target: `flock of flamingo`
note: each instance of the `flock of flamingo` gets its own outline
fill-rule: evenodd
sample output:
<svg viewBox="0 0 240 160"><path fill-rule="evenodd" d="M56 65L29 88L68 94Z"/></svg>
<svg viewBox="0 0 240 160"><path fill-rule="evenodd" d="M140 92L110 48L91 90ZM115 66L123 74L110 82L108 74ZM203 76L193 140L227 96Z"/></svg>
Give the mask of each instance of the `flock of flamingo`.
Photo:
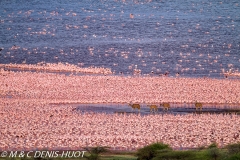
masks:
<svg viewBox="0 0 240 160"><path fill-rule="evenodd" d="M56 64L52 63L45 63L41 62L37 64L0 64L0 68L8 70L14 69L26 71L30 71L32 70L36 71L61 72L81 73L99 74L103 74L107 75L108 74L112 74L111 69L105 68L97 67L81 68L75 65L67 63L65 64L60 62Z"/></svg>
<svg viewBox="0 0 240 160"><path fill-rule="evenodd" d="M240 78L239 67L239 42L233 41L234 37L239 34L239 16L233 13L238 9L239 3L205 3L200 1L180 8L176 6L173 12L166 13L165 9L175 3L154 3L150 0L145 2L134 0L132 4L123 0L106 3L103 1L87 5L79 3L70 3L64 6L53 3L45 9L41 7L16 5L6 4L0 19L3 46L0 47L0 57L4 63L22 61L23 64L0 64L0 151L11 150L26 150L47 149L52 150L69 149L73 150L87 147L108 146L116 150L134 150L155 142L163 142L176 149L193 148L204 146L216 142L220 148L232 143L240 142L240 117L236 114L187 114L175 115L168 112L174 104L189 104L195 107L196 111L206 108L208 104L218 104L235 105L234 109L240 109L240 80L227 77L236 76ZM124 104L139 112L143 104L147 104L151 112L157 112L158 108L162 107L166 114L149 114L143 115L136 112L129 114L115 114L84 112L79 111L75 104L100 104L107 104L113 103ZM105 64L120 72L122 66L125 74L133 71L133 75L116 75L108 68L81 68L85 63L101 65ZM227 78L217 79L207 77L197 78L181 77L185 74L206 73L210 75L217 75L222 72ZM204 18L200 21L195 21L191 18L185 20L186 16L191 17L196 13L203 16L206 11L211 17L210 21ZM65 61L79 64L77 65L59 63L55 64L49 63L32 65L26 63L34 63L41 60L54 62ZM224 14L211 11L213 6L217 6L216 11L224 9ZM168 72L170 68L176 73L176 77L170 77ZM147 77L142 75L145 71L140 68L149 68ZM138 12L143 9L149 9L152 14ZM132 14L128 12L129 7L133 9ZM79 63L78 59L86 59ZM162 72L163 76L155 76ZM203 37L200 42L198 36ZM207 21L213 23L206 25ZM230 34L226 37L225 32ZM168 30L164 30L167 26Z"/></svg>
<svg viewBox="0 0 240 160"><path fill-rule="evenodd" d="M26 150L47 149L51 150L68 149L81 149L85 147L108 146L112 149L119 150L134 150L155 142L162 142L167 144L176 149L196 148L197 147L207 146L215 141L221 147L231 143L240 142L240 122L239 115L233 114L187 114L183 115L165 114L149 114L145 115L135 114L110 114L102 113L80 112L74 106L70 105L48 104L43 101L33 102L30 100L15 100L7 99L4 101L0 101L0 112L1 128L0 133L1 137L0 146L0 150Z"/></svg>
<svg viewBox="0 0 240 160"><path fill-rule="evenodd" d="M157 77L143 76L93 75L76 75L72 74L68 75L62 74L43 72L31 72L21 71L17 72L11 71L6 71L2 69L0 71L0 85L0 97L7 97L25 99L40 99L54 103L131 103L146 103L150 104L167 103L194 103L198 102L204 104L208 103L229 104L240 104L240 87L238 79L221 79L201 78L169 77L165 76ZM92 68L92 70L100 70L97 68ZM58 69L56 66L56 70L61 70L62 68ZM72 70L69 67L68 70Z"/></svg>
<svg viewBox="0 0 240 160"><path fill-rule="evenodd" d="M167 111L170 107L170 103L195 103L196 110L204 108L206 103L240 104L240 81L236 79L185 78L180 76L174 78L165 76L161 77L128 76L120 75L69 75L57 73L21 71L8 71L0 69L0 120L1 124L0 135L2 139L0 142L0 150L25 149L47 148L52 149L77 149L89 146L108 146L113 149L134 150L154 142L164 142L177 149L186 148L192 148L209 145L210 143L215 142L220 146L224 146L230 143L240 142L240 120L239 115L233 114L188 114L184 115L162 114L152 114L142 115L134 113L130 114L84 113L76 109L75 104L119 103L129 105L134 109L141 109L140 104L144 103L149 105L151 112L155 112L159 104Z"/></svg>

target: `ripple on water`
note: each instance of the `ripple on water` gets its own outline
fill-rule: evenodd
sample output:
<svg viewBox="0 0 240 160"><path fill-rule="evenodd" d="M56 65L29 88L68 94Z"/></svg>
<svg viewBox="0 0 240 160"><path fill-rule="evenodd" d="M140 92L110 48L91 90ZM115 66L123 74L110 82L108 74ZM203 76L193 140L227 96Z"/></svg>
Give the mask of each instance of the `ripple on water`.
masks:
<svg viewBox="0 0 240 160"><path fill-rule="evenodd" d="M239 44L240 36L239 4L233 1L219 3L213 0L193 1L176 0L172 1L137 1L133 0L127 1L102 1L84 0L80 2L76 1L71 1L66 4L64 4L59 1L51 2L35 0L27 4L22 1L13 2L11 1L0 1L0 4L5 7L0 11L0 21L2 29L0 36L0 48L4 48L0 51L0 63L19 63L36 64L43 61L50 63L67 62L73 64L83 63L85 67L93 66L110 68L117 73L128 73L132 74L135 68L128 66L133 66L137 65L142 74L163 74L168 71L171 76L177 73L184 76L199 77L205 76L216 77L221 77L222 70L229 71L238 71L240 67L239 58Z"/></svg>

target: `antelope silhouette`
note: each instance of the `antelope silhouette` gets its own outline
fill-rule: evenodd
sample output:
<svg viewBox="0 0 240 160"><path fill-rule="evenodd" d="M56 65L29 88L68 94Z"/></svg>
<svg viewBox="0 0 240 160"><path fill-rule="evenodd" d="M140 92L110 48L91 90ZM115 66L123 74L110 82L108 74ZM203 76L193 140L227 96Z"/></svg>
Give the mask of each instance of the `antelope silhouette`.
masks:
<svg viewBox="0 0 240 160"><path fill-rule="evenodd" d="M163 109L168 111L170 107L170 104L168 103L163 103L159 105L164 107L163 108Z"/></svg>
<svg viewBox="0 0 240 160"><path fill-rule="evenodd" d="M130 104L128 105L132 107L132 110L138 109L140 113L140 105L138 104Z"/></svg>
<svg viewBox="0 0 240 160"><path fill-rule="evenodd" d="M195 104L196 112L199 108L200 111L202 111L202 103L196 102Z"/></svg>
<svg viewBox="0 0 240 160"><path fill-rule="evenodd" d="M150 108L150 112L156 112L158 108L157 105L146 105Z"/></svg>

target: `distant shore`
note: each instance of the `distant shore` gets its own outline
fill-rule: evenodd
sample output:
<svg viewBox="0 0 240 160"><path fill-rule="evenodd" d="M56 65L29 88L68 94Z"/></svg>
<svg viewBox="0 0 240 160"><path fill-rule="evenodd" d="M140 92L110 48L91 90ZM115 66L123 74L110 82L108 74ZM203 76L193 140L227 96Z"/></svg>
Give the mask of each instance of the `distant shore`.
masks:
<svg viewBox="0 0 240 160"><path fill-rule="evenodd" d="M19 71L32 71L30 70L49 72L67 72L82 73L99 74L112 74L111 69L106 68L92 67L84 68L74 65L66 63L67 64L61 63L40 63L38 64L0 64L0 68L5 69L16 69Z"/></svg>

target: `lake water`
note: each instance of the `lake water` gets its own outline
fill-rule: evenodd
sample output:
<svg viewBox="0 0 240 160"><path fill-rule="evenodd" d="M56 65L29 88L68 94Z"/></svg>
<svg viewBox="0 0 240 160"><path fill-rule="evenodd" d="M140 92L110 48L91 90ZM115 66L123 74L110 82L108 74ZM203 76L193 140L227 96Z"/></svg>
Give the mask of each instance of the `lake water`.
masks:
<svg viewBox="0 0 240 160"><path fill-rule="evenodd" d="M203 107L201 111L198 109L197 111L194 104L178 104L170 103L170 108L168 111L163 109L163 107L159 106L159 103L157 106L158 108L156 112L151 112L149 107L145 104L140 104L141 108L139 112L137 109L133 110L128 104L116 104L112 103L114 104L72 104L77 111L80 112L85 113L83 112L101 113L112 114L116 113L121 114L125 113L126 114L136 114L140 113L141 115L156 114L181 114L181 115L193 113L199 114L198 113L202 114L203 113L210 114L214 113L225 114L235 113L239 114L239 104L203 104Z"/></svg>
<svg viewBox="0 0 240 160"><path fill-rule="evenodd" d="M135 0L71 0L67 1L63 0L0 0L0 49L0 63L19 63L35 64L43 61L49 63L66 62L84 67L94 66L110 68L118 75L121 71L125 74L132 74L134 69L140 69L143 74L148 74L152 72L155 76L167 72L173 76L179 72L181 76L192 77L198 77L206 76L220 78L223 71L239 71L240 65L240 2L236 0Z"/></svg>

